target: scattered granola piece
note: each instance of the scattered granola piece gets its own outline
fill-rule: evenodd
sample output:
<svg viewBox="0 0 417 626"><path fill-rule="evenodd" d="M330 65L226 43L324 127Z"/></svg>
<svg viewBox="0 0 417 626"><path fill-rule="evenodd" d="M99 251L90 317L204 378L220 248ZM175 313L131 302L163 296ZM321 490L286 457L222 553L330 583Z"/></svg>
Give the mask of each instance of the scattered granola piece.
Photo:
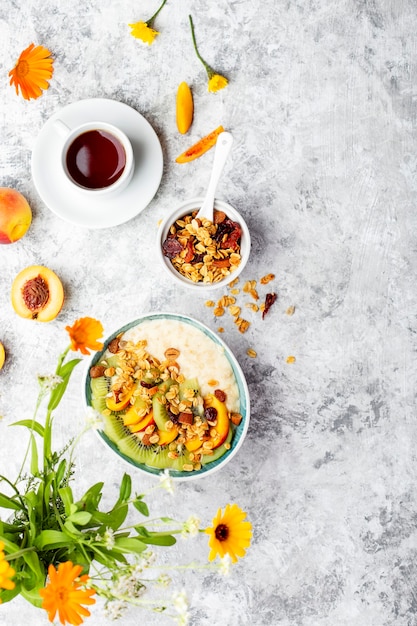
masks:
<svg viewBox="0 0 417 626"><path fill-rule="evenodd" d="M217 329L219 333L223 333L224 332L224 328L222 327L220 327Z"/></svg>
<svg viewBox="0 0 417 626"><path fill-rule="evenodd" d="M205 306L208 307L213 307L215 306L215 302L213 300L209 300L205 302Z"/></svg>
<svg viewBox="0 0 417 626"><path fill-rule="evenodd" d="M245 304L246 307L251 309L252 311L257 312L259 311L259 306L255 303L250 302Z"/></svg>
<svg viewBox="0 0 417 626"><path fill-rule="evenodd" d="M287 315L292 316L294 314L295 310L295 306L293 305L292 305L287 308L286 313Z"/></svg>
<svg viewBox="0 0 417 626"><path fill-rule="evenodd" d="M264 285L267 284L272 281L275 277L275 275L271 273L268 274L264 276L260 279L260 283Z"/></svg>
<svg viewBox="0 0 417 626"><path fill-rule="evenodd" d="M262 319L264 319L269 310L276 300L278 296L274 293L268 293L267 295L266 293L265 305L264 309L262 313Z"/></svg>
<svg viewBox="0 0 417 626"><path fill-rule="evenodd" d="M239 278L237 277L231 281L228 285L229 288L232 288L239 282Z"/></svg>
<svg viewBox="0 0 417 626"><path fill-rule="evenodd" d="M230 313L233 317L237 317L240 315L241 309L239 306L231 305L228 308L228 309Z"/></svg>
<svg viewBox="0 0 417 626"><path fill-rule="evenodd" d="M235 323L238 328L239 332L244 333L247 331L250 325L250 322L242 318L239 317L235 319Z"/></svg>
<svg viewBox="0 0 417 626"><path fill-rule="evenodd" d="M218 317L223 316L225 311L223 307L219 306L217 306L214 310L213 312L216 317Z"/></svg>
<svg viewBox="0 0 417 626"><path fill-rule="evenodd" d="M234 295L238 295L240 293L240 289L238 288L234 288L236 289L232 289L231 292Z"/></svg>
<svg viewBox="0 0 417 626"><path fill-rule="evenodd" d="M252 358L256 358L257 357L257 353L254 349L250 348L248 348L247 353L248 356Z"/></svg>
<svg viewBox="0 0 417 626"><path fill-rule="evenodd" d="M295 356L291 356L293 355L289 356L288 356L286 360L287 363L295 363L296 359Z"/></svg>

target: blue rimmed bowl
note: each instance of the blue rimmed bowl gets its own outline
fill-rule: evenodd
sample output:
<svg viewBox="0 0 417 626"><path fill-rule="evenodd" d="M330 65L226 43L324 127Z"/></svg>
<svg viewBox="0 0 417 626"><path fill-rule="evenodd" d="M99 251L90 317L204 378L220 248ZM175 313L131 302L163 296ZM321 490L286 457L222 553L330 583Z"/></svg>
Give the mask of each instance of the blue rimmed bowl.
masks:
<svg viewBox="0 0 417 626"><path fill-rule="evenodd" d="M187 481L193 480L212 474L222 468L236 455L244 440L248 429L250 416L250 402L248 388L244 375L238 362L233 354L224 341L206 326L197 320L185 315L166 313L150 313L126 324L112 333L104 342L103 349L99 352L95 353L87 364L86 370L83 379L83 393L87 407L92 407L92 396L90 371L92 366L99 364L103 359L108 346L113 339L148 321L156 321L173 320L197 329L207 337L214 345L215 349L220 350L227 360L233 373L237 385L238 395L239 413L243 416L240 424L234 427L234 431L229 450L218 459L203 465L200 469L189 472L169 469L170 474L173 479ZM100 439L107 449L128 464L149 475L159 476L164 470L146 465L124 454L118 447L116 442L109 438L104 429L98 428L97 433ZM173 338L172 345L175 345L175 338ZM181 350L181 344L177 348ZM195 373L198 379L198 372Z"/></svg>

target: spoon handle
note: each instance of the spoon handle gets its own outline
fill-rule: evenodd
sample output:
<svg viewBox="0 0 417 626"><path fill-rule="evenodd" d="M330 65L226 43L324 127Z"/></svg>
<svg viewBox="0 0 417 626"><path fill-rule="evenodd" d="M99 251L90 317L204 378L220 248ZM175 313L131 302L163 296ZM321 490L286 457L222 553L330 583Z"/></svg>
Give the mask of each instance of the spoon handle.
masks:
<svg viewBox="0 0 417 626"><path fill-rule="evenodd" d="M203 203L197 215L198 218L205 218L213 222L213 210L216 188L233 143L233 138L230 132L223 132L219 134L216 142L213 166L209 183Z"/></svg>

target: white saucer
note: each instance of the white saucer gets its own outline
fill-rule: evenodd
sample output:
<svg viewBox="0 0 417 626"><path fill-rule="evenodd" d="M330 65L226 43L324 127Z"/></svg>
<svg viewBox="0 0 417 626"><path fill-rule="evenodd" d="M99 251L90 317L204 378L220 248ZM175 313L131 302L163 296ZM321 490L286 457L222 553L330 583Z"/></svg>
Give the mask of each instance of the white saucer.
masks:
<svg viewBox="0 0 417 626"><path fill-rule="evenodd" d="M42 128L34 146L31 163L33 180L40 197L50 210L63 219L71 223L94 229L116 226L130 220L146 208L157 192L162 177L163 167L163 159L161 146L155 131L143 116L128 105L114 100L94 98L79 101L66 106L51 117ZM131 181L127 187L118 194L91 199L75 189L67 180L60 166L60 150L64 141L53 124L55 118L61 119L70 127L91 121L104 121L118 126L129 138L132 144L135 160L135 170Z"/></svg>

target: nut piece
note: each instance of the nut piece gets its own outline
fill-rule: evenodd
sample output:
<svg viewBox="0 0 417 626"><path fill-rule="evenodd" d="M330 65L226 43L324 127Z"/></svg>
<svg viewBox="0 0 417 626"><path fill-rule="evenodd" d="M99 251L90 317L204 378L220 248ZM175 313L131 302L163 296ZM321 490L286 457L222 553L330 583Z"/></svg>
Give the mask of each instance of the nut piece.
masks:
<svg viewBox="0 0 417 626"><path fill-rule="evenodd" d="M90 378L97 378L103 376L106 368L104 366L100 365L95 365L90 368Z"/></svg>
<svg viewBox="0 0 417 626"><path fill-rule="evenodd" d="M273 273L269 273L261 278L260 281L261 284L267 284L275 278L275 276Z"/></svg>
<svg viewBox="0 0 417 626"><path fill-rule="evenodd" d="M180 351L178 349L174 348L168 348L165 352L164 354L167 360L170 361L175 361L178 356L180 355Z"/></svg>
<svg viewBox="0 0 417 626"><path fill-rule="evenodd" d="M109 343L108 348L109 351L114 354L118 352L119 346L119 339L120 338L116 337Z"/></svg>
<svg viewBox="0 0 417 626"><path fill-rule="evenodd" d="M181 412L179 415L178 419L179 423L184 424L193 424L194 420L194 417L192 413L185 412Z"/></svg>

